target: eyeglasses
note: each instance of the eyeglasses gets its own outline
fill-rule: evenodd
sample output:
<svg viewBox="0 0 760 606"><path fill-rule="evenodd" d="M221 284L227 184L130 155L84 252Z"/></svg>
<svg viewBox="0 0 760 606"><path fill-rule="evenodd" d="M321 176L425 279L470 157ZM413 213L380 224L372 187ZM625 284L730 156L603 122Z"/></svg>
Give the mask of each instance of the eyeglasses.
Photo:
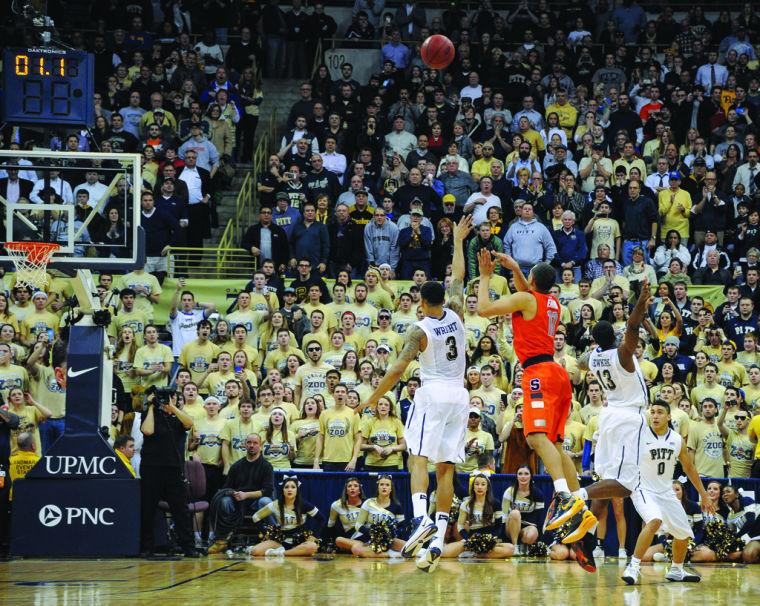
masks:
<svg viewBox="0 0 760 606"><path fill-rule="evenodd" d="M321 351L321 348L319 347L309 347L308 349L307 347L307 352L317 352Z"/></svg>
<svg viewBox="0 0 760 606"><path fill-rule="evenodd" d="M391 318L391 316L387 315L382 315L377 317L379 318L377 319L384 320L390 320Z"/></svg>
<svg viewBox="0 0 760 606"><path fill-rule="evenodd" d="M749 416L745 415L736 415L735 414L734 419L738 421L747 420Z"/></svg>
<svg viewBox="0 0 760 606"><path fill-rule="evenodd" d="M311 265L308 263L299 263L298 266L300 267L309 268Z"/></svg>

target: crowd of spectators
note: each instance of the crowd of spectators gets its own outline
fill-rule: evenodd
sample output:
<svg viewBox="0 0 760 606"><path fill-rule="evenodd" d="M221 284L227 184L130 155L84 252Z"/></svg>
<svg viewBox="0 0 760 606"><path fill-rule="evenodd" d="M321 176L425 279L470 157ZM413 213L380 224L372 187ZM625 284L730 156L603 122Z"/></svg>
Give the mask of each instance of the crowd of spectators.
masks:
<svg viewBox="0 0 760 606"><path fill-rule="evenodd" d="M751 4L710 22L699 5L677 20L668 6L652 21L636 2L552 5L543 0L496 11L487 0L470 14L455 5L431 20L415 1L386 12L383 0L356 0L346 38L381 41L376 74L359 83L348 61L335 81L323 64L311 80L304 71L309 43L337 32L320 3L308 14L299 0L286 12L273 0L262 9L241 12L240 38L225 54L215 39L227 36L234 21L212 21L201 42L192 46L187 23L193 13L175 2L174 20L152 25L133 15L130 28L92 37L100 83L93 131L66 138L66 148L143 152L142 222L151 234L148 266L124 276L100 275L100 293L116 313L109 332L116 348L114 370L124 394L170 384L177 388L177 408L192 419L187 454L205 465L210 500L237 462L262 458L274 468L393 472L404 468L403 422L420 381L416 362L373 411L362 405L401 349L406 330L418 317L419 288L428 278L448 282L454 244L451 226L464 214L473 214L474 231L466 244L468 368L464 381L471 395L466 458L457 471L541 472L522 435L521 369L513 353L511 318L477 316L477 250L484 248L512 255L526 274L540 260L555 265L562 317L555 341L555 359L567 369L576 395L564 445L582 474L590 474L602 389L580 362L592 345L591 327L604 318L622 335L630 306L645 278L654 289L637 354L651 396L672 404L674 428L685 438L701 476L717 478L760 477L760 365L758 311L760 300L760 174L757 120L760 110L760 22ZM256 64L270 74L303 77L283 136L256 182L261 215L240 244L258 263L251 281L226 311L198 301L182 280L171 297L169 319L154 316L166 268L161 255L181 225L188 243L202 244L213 178L225 162L250 155L262 91ZM61 290L37 294L16 287L0 298L0 377L15 371L17 386L25 388L46 361L45 343L57 335ZM38 436L55 415L32 385L32 402L9 400L21 424L11 432L11 453L16 455L21 431ZM457 47L453 65L441 72L423 66L419 45L431 33L446 33ZM131 398L124 396L115 404L111 437L139 433ZM492 298L509 292L511 276L501 267L491 282ZM10 125L4 129L5 147L23 142L24 130ZM1 190L35 197L35 184L9 187ZM62 185L55 193L68 203L75 190ZM263 492L250 500L267 513ZM118 301L109 299L112 286L120 287ZM170 339L159 339L167 321Z"/></svg>

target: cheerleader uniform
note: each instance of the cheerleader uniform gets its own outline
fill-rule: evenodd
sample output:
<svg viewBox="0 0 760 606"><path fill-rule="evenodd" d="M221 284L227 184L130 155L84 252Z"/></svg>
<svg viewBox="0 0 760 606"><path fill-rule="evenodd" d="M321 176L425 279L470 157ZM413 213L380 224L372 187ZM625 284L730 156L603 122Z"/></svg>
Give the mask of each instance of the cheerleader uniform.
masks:
<svg viewBox="0 0 760 606"><path fill-rule="evenodd" d="M295 511L290 507L284 507L284 517L280 511L279 501L273 501L257 511L252 518L254 523L258 523L271 516L275 519L276 525L282 532L282 541L272 538L283 545L286 549L290 549L306 541L309 536L318 536L324 523L324 517L314 505L306 501L302 501L303 513L299 524Z"/></svg>
<svg viewBox="0 0 760 606"><path fill-rule="evenodd" d="M378 505L376 498L368 498L361 506L359 515L355 523L355 533L351 538L368 544L370 538L370 527L375 524L387 521L395 523L397 528L395 536L398 537L400 525L404 522L405 518L402 508L398 503L391 502L387 508L382 507Z"/></svg>
<svg viewBox="0 0 760 606"><path fill-rule="evenodd" d="M326 534L334 538L341 537L350 538L355 530L356 523L360 516L361 510L361 506L356 506L348 504L344 506L339 498L331 504L329 517L326 528Z"/></svg>
<svg viewBox="0 0 760 606"><path fill-rule="evenodd" d="M502 500L502 511L505 522L511 510L518 510L521 515L521 528L529 526L534 526L539 529L542 528L545 509L545 503L538 489L534 488L536 495L536 499L530 495L527 496L517 495L516 485L507 489L504 493Z"/></svg>
<svg viewBox="0 0 760 606"><path fill-rule="evenodd" d="M475 502L471 518L469 512L469 506L471 499L469 496L464 498L461 504L457 521L457 529L461 537L466 540L476 533L488 533L498 538L499 542L503 541L504 536L501 520L502 514L498 511L494 510L492 519L489 521L483 519L483 506ZM467 523L469 519L469 528Z"/></svg>

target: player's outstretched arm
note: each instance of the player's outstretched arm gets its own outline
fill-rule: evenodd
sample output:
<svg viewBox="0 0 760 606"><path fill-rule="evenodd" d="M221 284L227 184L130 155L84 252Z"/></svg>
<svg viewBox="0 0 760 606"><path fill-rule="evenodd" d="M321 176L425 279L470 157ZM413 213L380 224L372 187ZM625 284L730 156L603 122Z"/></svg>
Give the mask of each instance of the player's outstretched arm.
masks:
<svg viewBox="0 0 760 606"><path fill-rule="evenodd" d="M394 364L388 368L376 389L365 403L365 407L369 407L374 408L379 398L395 387L410 362L423 350L427 340L424 332L418 325L412 325L405 335L405 342L403 348Z"/></svg>
<svg viewBox="0 0 760 606"><path fill-rule="evenodd" d="M625 335L621 344L618 349L618 353L621 365L629 372L633 372L634 368L633 362L633 358L639 339L639 328L646 313L650 295L650 287L647 279L643 279L641 285L641 290L637 301L627 322Z"/></svg>
<svg viewBox="0 0 760 606"><path fill-rule="evenodd" d="M496 265L496 260L492 258L491 253L486 249L481 249L478 253L478 263L480 278L478 289L478 301L477 314L482 317L493 317L515 312L526 310L534 301L533 297L526 292L519 292L493 301L489 300L489 290L490 280Z"/></svg>
<svg viewBox="0 0 760 606"><path fill-rule="evenodd" d="M454 252L452 262L452 279L448 291L448 307L462 318L464 303L463 297L465 273L464 242L471 231L472 227L472 215L464 215L454 228L453 234L454 240Z"/></svg>
<svg viewBox="0 0 760 606"><path fill-rule="evenodd" d="M683 441L679 458L684 472L698 492L700 497L700 504L702 511L711 514L716 514L715 506L709 497L704 487L698 472L688 451L686 443Z"/></svg>
<svg viewBox="0 0 760 606"><path fill-rule="evenodd" d="M518 264L514 258L504 253L492 251L493 257L505 268L512 272L515 289L519 292L526 292L530 290L529 285Z"/></svg>

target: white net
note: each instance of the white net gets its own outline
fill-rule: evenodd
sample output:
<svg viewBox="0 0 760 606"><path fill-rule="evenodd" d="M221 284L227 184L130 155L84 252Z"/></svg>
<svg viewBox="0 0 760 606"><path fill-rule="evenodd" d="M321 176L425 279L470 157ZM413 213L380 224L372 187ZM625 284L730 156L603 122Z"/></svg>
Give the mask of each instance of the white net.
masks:
<svg viewBox="0 0 760 606"><path fill-rule="evenodd" d="M16 285L30 287L33 291L44 289L48 285L47 266L53 254L61 247L57 244L40 242L5 242L5 248L16 268Z"/></svg>

